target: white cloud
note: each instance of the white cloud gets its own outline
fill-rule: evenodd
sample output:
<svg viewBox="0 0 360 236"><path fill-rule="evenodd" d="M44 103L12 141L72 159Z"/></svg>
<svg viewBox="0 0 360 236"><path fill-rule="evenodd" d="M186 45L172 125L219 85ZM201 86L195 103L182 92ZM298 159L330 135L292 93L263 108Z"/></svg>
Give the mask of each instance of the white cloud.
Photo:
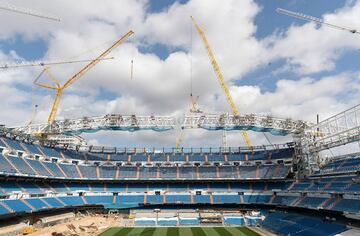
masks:
<svg viewBox="0 0 360 236"><path fill-rule="evenodd" d="M298 67L298 73L305 74L314 73L324 71L330 71L336 68L336 61L346 52L352 50L356 50L360 48L360 42L357 36L348 32L338 30L325 26L317 27L312 21L303 25L299 26L292 25L286 32L283 32L284 35L279 35L267 40L269 44L274 44L270 51L274 58L285 58L288 62L290 64ZM324 21L337 25L347 27L354 29L360 29L360 1L357 1L355 4L347 5L333 13L325 14L323 17ZM294 20L291 18L285 19L285 15L283 20Z"/></svg>

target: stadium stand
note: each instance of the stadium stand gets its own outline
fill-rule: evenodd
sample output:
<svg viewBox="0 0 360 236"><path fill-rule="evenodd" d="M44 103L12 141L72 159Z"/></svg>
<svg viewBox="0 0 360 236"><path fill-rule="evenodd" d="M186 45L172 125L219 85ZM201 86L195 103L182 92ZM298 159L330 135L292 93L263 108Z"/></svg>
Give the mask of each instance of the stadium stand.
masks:
<svg viewBox="0 0 360 236"><path fill-rule="evenodd" d="M142 152L107 154L48 148L32 144L26 144L2 137L0 144L2 151L0 155L0 217L57 209L85 206L113 207L156 206L178 206L191 205L196 206L219 205L250 205L275 207L280 206L288 208L322 210L335 213L360 215L360 180L358 171L359 165L359 157L341 159L327 164L308 178L295 179L291 177L292 171L292 159L294 152L293 148L249 152L217 153L206 152L192 153L160 153ZM292 220L282 221L277 225L272 222L281 219L287 219L289 213L267 214L264 226L280 234L313 235L324 233L325 235L344 230L344 226L318 221L302 215L293 215ZM136 225L198 225L202 218L181 216L162 216L157 218L145 217L137 217L135 221ZM258 217L227 214L223 216L224 224L233 225L258 225L261 221ZM306 229L300 232L300 228Z"/></svg>
<svg viewBox="0 0 360 236"><path fill-rule="evenodd" d="M273 212L275 213L270 213L266 216L265 221L261 224L268 229L281 235L293 235L304 236L327 235L335 235L344 231L347 228L343 225L339 224L335 224L331 222L324 222L315 217L305 216L299 214L293 213L277 212Z"/></svg>

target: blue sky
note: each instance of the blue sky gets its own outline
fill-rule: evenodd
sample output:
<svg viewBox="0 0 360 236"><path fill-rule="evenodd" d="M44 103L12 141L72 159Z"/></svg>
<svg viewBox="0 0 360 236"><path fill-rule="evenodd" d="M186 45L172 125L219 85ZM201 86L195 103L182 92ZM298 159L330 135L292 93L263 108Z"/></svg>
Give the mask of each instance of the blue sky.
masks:
<svg viewBox="0 0 360 236"><path fill-rule="evenodd" d="M342 0L336 0L330 1L324 0L320 0L309 3L309 1L303 0L279 1L256 0L255 2L261 7L261 12L256 16L255 21L257 29L255 37L260 40L271 35L275 32L280 31L284 31L292 25L302 25L308 22L302 20L288 17L275 12L276 8L280 7L318 17L320 17L324 14L331 13L344 6L346 2ZM25 60L33 61L42 59L48 48L48 42L40 38L33 40L25 39L21 34L14 37L0 41L0 50L6 53L14 51ZM285 65L285 60L281 59L272 61L245 75L241 81L237 81L236 84L247 85L259 85L265 91L273 91L275 88L275 82L280 78L271 74L271 72ZM358 66L358 62L360 58L360 47L358 51L350 51L344 54L341 59L337 63L335 71L325 71L311 75L317 78L336 72L351 71ZM164 60L172 53L182 49L178 47L172 47L159 43L139 45L140 52L147 53L151 53L157 55L160 59ZM184 4L188 2L187 0L159 0L155 1L149 1L147 5L147 13L150 14L165 11L175 3ZM296 79L297 75L290 71L280 74L284 78L291 78ZM102 98L107 95L102 94L98 98ZM111 92L109 98L113 97ZM338 32L340 34L345 32Z"/></svg>
<svg viewBox="0 0 360 236"><path fill-rule="evenodd" d="M211 112L229 112L229 108L219 87L200 39L193 29L193 52L189 53L189 15L193 14L204 28L235 99L242 113L263 113L312 121L317 112L325 117L358 103L360 45L359 36L323 27L316 27L305 21L276 13L275 9L279 7L321 18L326 14L338 24L359 29L360 1L320 0L315 1L297 0L284 1L254 0L234 1L172 0L107 2L101 5L94 1L90 1L88 8L83 10L81 3L73 4L69 1L55 1L50 5L40 0L35 0L37 5L15 0L15 5L32 8L57 15L64 20L60 23L53 23L27 16L1 11L0 21L12 23L4 25L0 38L0 52L9 63L14 60L13 52L24 60L61 60L88 49L87 44L96 45L114 38L131 27L136 31L136 37L114 53L115 62L103 62L65 93L59 113L59 118L73 118L88 115L102 115L107 113L176 114L184 112L188 104L189 84L189 56L194 57L194 90L200 97L199 102L202 109ZM42 104L38 116L39 123L45 121L51 102L51 93L37 89L34 95L30 78L34 78L40 73L41 67L7 72L0 87L4 91L18 91L19 95L12 97L6 96L7 101L0 105L1 109L14 109L17 119L5 114L0 117L5 124L23 124L31 112L31 101L34 96ZM74 65L67 67L53 68L58 76L66 78L80 69L82 65ZM129 61L135 59L135 77L133 81L129 80ZM129 140L135 137L145 143L152 140L147 135L130 134ZM135 140L123 142L134 145ZM166 136L158 142L167 142ZM288 92L298 89L299 94ZM96 135L90 139L100 141ZM218 143L209 139L209 144Z"/></svg>

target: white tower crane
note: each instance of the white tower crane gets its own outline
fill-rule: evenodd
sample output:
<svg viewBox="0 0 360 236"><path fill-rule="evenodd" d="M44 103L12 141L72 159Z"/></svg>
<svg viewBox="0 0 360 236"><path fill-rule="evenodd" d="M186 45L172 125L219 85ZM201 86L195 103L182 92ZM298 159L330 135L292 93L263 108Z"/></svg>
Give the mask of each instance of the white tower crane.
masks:
<svg viewBox="0 0 360 236"><path fill-rule="evenodd" d="M296 18L313 22L320 25L324 25L335 29L347 31L354 34L360 34L360 31L358 30L342 26L335 25L327 22L319 18L307 15L302 13L290 11L285 9L279 8L275 9L278 13L290 16Z"/></svg>
<svg viewBox="0 0 360 236"><path fill-rule="evenodd" d="M56 21L60 22L61 20L60 18L51 15L38 12L30 9L22 8L18 7L8 3L0 2L0 9L3 10L14 12L16 13L28 15L45 19Z"/></svg>

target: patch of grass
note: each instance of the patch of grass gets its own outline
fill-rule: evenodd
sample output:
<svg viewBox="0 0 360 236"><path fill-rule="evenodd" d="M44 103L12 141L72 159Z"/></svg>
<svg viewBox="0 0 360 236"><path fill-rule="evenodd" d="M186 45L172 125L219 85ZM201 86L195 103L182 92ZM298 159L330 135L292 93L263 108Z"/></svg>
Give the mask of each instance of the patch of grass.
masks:
<svg viewBox="0 0 360 236"><path fill-rule="evenodd" d="M167 232L166 236L179 236L179 228L175 227L169 227L167 230Z"/></svg>
<svg viewBox="0 0 360 236"><path fill-rule="evenodd" d="M235 227L235 229L236 229L244 234L248 236L260 236L259 234L246 227Z"/></svg>
<svg viewBox="0 0 360 236"><path fill-rule="evenodd" d="M191 228L192 235L197 236L206 236L206 234L201 227L191 227L190 230Z"/></svg>
<svg viewBox="0 0 360 236"><path fill-rule="evenodd" d="M146 228L141 232L140 236L150 236L154 235L154 232L158 229L154 228Z"/></svg>
<svg viewBox="0 0 360 236"><path fill-rule="evenodd" d="M134 228L111 228L109 229L104 232L99 235L101 236L125 236Z"/></svg>
<svg viewBox="0 0 360 236"><path fill-rule="evenodd" d="M237 236L241 235L252 236L260 236L259 234L246 227L190 227L186 228L182 227L181 228L177 227L171 227L165 228L167 227L155 228L157 227L131 228L127 227L123 228L119 227L114 227L116 228L111 228L99 235L102 236L155 236L159 235L174 236L180 236L180 232L186 231L188 235L186 236L209 236L213 235L230 236Z"/></svg>
<svg viewBox="0 0 360 236"><path fill-rule="evenodd" d="M232 236L234 235L225 229L227 228L221 227L215 227L213 228L219 235L224 236Z"/></svg>

